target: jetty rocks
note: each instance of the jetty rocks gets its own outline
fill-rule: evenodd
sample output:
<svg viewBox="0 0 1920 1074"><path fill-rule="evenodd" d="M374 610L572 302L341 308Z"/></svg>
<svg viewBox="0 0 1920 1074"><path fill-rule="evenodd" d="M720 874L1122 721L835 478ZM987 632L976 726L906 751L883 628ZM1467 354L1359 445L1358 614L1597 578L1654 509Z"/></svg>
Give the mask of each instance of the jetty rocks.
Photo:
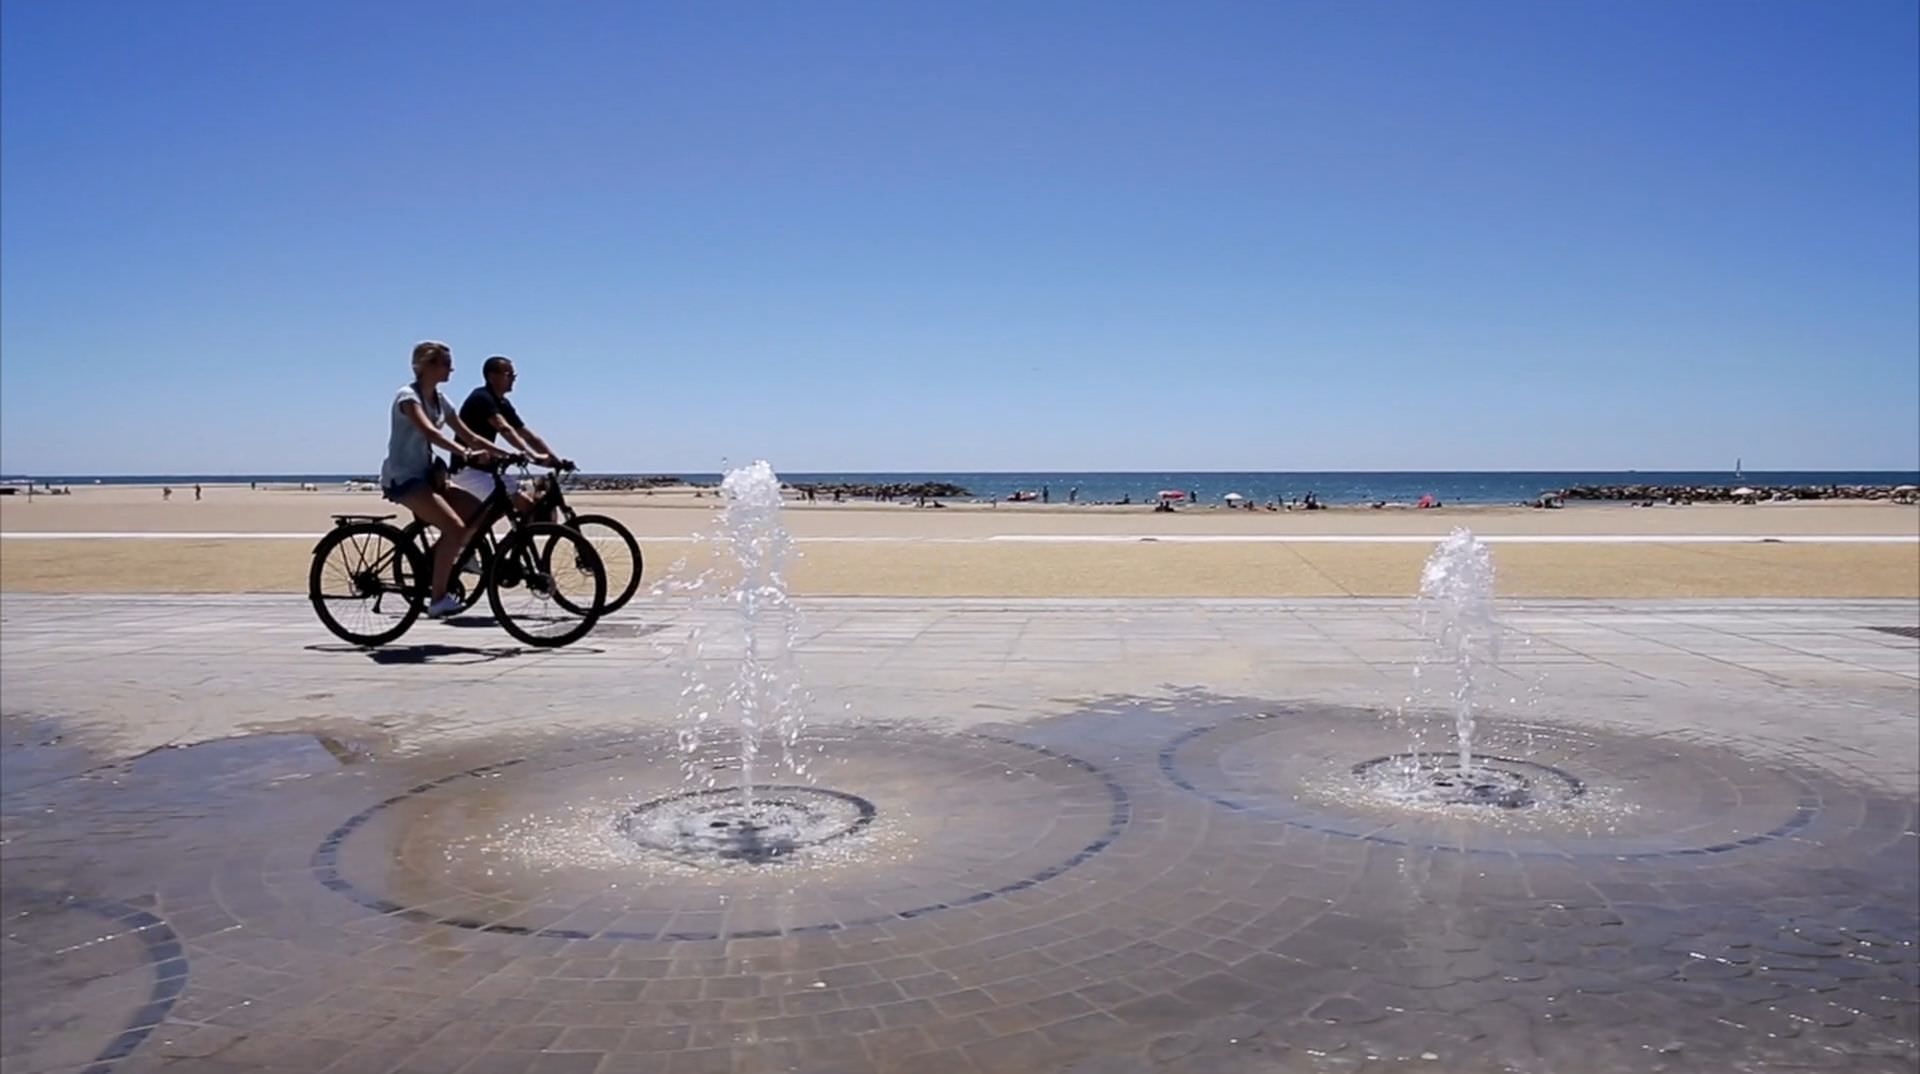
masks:
<svg viewBox="0 0 1920 1074"><path fill-rule="evenodd" d="M965 487L948 482L926 481L907 483L809 482L785 484L784 488L804 494L810 491L817 496L887 500L910 500L966 497L971 495ZM698 490L713 489L712 480L699 481L671 475L576 475L569 482L569 487L581 491L645 491L662 488L689 487Z"/></svg>
<svg viewBox="0 0 1920 1074"><path fill-rule="evenodd" d="M1573 486L1550 494L1569 500L1625 501L1752 502L1774 500L1828 500L1832 499L1912 501L1912 486L1872 485L1687 486L1642 484Z"/></svg>
<svg viewBox="0 0 1920 1074"><path fill-rule="evenodd" d="M568 487L582 491L625 491L684 486L690 484L679 476L661 475L641 476L635 475L576 475L568 481Z"/></svg>
<svg viewBox="0 0 1920 1074"><path fill-rule="evenodd" d="M968 497L972 494L964 487L949 482L928 481L908 483L797 483L787 486L803 493L811 492L817 496L831 496L838 494L847 498L870 498L878 500L912 500Z"/></svg>

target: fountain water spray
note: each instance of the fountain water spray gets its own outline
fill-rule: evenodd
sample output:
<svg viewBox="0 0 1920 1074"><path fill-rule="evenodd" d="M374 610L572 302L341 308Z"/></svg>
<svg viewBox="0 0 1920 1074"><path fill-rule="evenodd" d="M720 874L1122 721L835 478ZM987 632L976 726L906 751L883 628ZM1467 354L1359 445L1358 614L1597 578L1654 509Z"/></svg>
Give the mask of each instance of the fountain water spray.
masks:
<svg viewBox="0 0 1920 1074"><path fill-rule="evenodd" d="M800 623L787 591L786 570L792 554L792 539L779 519L783 501L780 481L767 461L727 471L721 486L723 506L713 530L699 539L711 550L714 562L690 580L674 582L665 587L691 596L679 735L683 768L690 781L712 788L712 771L701 762L700 747L715 723L731 722L737 730L740 801L751 810L762 737L770 731L779 737L783 761L798 775L805 771L795 749L805 722L807 698L792 658Z"/></svg>
<svg viewBox="0 0 1920 1074"><path fill-rule="evenodd" d="M1508 745L1520 747L1517 756L1500 756L1487 751L1475 756L1476 721L1481 693L1498 674L1505 628L1494 611L1495 572L1490 550L1467 529L1457 528L1438 546L1424 565L1417 608L1419 628L1430 646L1413 667L1415 688L1400 716L1415 727L1409 752L1375 758L1353 766L1368 793L1395 803L1417 807L1494 806L1509 809L1532 808L1544 800L1561 803L1586 793L1577 779L1529 759L1533 734L1525 725L1502 732ZM1418 713L1436 690L1430 679L1444 679L1451 674L1445 689L1454 718L1454 755L1424 753ZM1531 708L1540 698L1541 680L1529 675L1524 705ZM1522 697L1512 696L1507 705L1521 707ZM1520 634L1519 643L1528 647L1532 639ZM1572 789L1563 795L1553 790L1563 785Z"/></svg>
<svg viewBox="0 0 1920 1074"><path fill-rule="evenodd" d="M1422 633L1433 643L1439 662L1452 666L1453 680L1450 693L1455 720L1459 772L1469 776L1473 771L1472 745L1476 699L1476 666L1484 663L1490 671L1499 664L1500 630L1494 614L1495 573L1490 550L1466 528L1455 528L1430 556L1423 569L1418 607Z"/></svg>

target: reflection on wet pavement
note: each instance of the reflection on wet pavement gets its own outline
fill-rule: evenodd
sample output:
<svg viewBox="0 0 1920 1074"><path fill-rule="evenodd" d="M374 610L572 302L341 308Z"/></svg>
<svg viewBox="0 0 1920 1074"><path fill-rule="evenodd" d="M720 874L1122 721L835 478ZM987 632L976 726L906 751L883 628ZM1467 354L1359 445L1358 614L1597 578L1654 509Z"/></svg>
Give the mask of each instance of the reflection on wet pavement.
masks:
<svg viewBox="0 0 1920 1074"><path fill-rule="evenodd" d="M0 1017L0 1060L9 1069L78 1069L103 1074L132 1053L165 1021L188 982L189 966L183 946L168 924L146 908L96 899L10 888L0 898L0 917L6 922L6 935L0 943L8 978L8 1000Z"/></svg>
<svg viewBox="0 0 1920 1074"><path fill-rule="evenodd" d="M1656 734L1551 712L1482 722L1488 752L1548 790L1502 807L1381 797L1368 765L1406 750L1411 722L1364 706L1193 689L1087 695L1066 710L991 727L853 719L822 727L807 743L803 777L775 765L761 777L785 813L730 810L722 795L689 792L670 728L584 734L544 727L397 747L335 726L221 738L115 760L81 747L57 719L7 714L0 761L0 914L4 915L0 1056L7 1072L162 1071L1023 1072L1503 1070L1526 1071L1912 1070L1920 1057L1920 808L1911 792L1858 776L1849 728L1836 722L1797 739L1715 733L1681 718ZM726 779L730 742L717 735L694 767Z"/></svg>
<svg viewBox="0 0 1920 1074"><path fill-rule="evenodd" d="M576 1069L1065 1070L1104 1056L1115 1069L1351 1069L1368 1061L1537 1070L1726 1069L1729 1062L1897 1070L1913 1062L1917 1017L1915 805L1714 745L1565 732L1553 759L1596 784L1635 787L1649 811L1608 828L1410 815L1313 791L1312 757L1371 755L1383 724L1369 713L1267 704L1264 718L1191 699L1184 708L1108 699L1082 715L1025 727L1026 739L876 726L828 736L810 763L819 785L873 803L871 823L778 862L681 860L621 836L620 817L678 785L679 761L664 735L580 743L527 740L372 761L310 735L263 735L173 749L8 794L8 1070L157 1069L171 1056L207 1069L386 1070L496 1056L506 1069L545 1069L567 1055ZM1820 805L1804 825L1770 839L1711 854L1696 847L1794 815L1806 787ZM151 893L151 910L37 895L48 886ZM143 921L169 939L141 944Z"/></svg>

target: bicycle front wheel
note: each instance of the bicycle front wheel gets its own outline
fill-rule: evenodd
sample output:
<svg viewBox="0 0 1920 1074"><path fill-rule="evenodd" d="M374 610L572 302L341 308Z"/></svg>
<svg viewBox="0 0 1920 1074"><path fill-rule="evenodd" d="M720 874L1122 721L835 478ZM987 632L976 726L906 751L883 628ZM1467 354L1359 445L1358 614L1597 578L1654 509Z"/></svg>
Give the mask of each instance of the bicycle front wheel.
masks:
<svg viewBox="0 0 1920 1074"><path fill-rule="evenodd" d="M497 547L488 592L492 608L501 626L522 643L538 647L565 646L588 634L602 613L607 592L605 571L593 546L580 533L557 524L534 522L513 530Z"/></svg>
<svg viewBox="0 0 1920 1074"><path fill-rule="evenodd" d="M418 552L398 528L379 523L362 523L339 527L324 536L314 550L309 579L309 598L319 619L335 636L354 644L369 647L385 644L403 635L422 611L427 588L410 580L424 578L424 563Z"/></svg>
<svg viewBox="0 0 1920 1074"><path fill-rule="evenodd" d="M567 524L586 538L599 556L606 574L608 598L601 614L610 614L623 608L634 595L640 582L643 565L642 554L636 539L624 525L610 517L598 515L580 515Z"/></svg>

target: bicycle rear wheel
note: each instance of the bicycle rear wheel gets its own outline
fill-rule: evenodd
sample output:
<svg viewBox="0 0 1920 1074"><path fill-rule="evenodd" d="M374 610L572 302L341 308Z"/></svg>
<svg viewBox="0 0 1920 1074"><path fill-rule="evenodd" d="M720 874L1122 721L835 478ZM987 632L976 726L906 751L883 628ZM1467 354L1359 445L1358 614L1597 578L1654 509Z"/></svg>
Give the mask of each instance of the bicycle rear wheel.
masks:
<svg viewBox="0 0 1920 1074"><path fill-rule="evenodd" d="M423 610L426 588L408 580L424 578L424 565L419 553L398 528L379 523L356 523L333 529L315 546L309 578L309 598L320 621L336 636L353 644L370 647L386 644L403 634Z"/></svg>
<svg viewBox="0 0 1920 1074"><path fill-rule="evenodd" d="M606 574L608 598L601 614L610 614L623 608L634 595L640 582L643 566L642 553L635 537L624 525L610 517L598 515L579 515L567 525L586 538L599 556Z"/></svg>
<svg viewBox="0 0 1920 1074"><path fill-rule="evenodd" d="M482 532L473 537L449 581L449 591L460 599L459 612L467 611L480 600L485 591L492 563L492 548L489 534ZM422 588L430 587L434 547L440 536L439 529L416 519L405 527L403 532L419 552L428 574L420 579ZM401 582L411 582L402 577Z"/></svg>
<svg viewBox="0 0 1920 1074"><path fill-rule="evenodd" d="M515 529L497 546L488 591L491 606L501 626L522 643L538 647L561 647L583 637L593 628L602 611L606 596L606 575L595 548L576 531L551 523L531 523Z"/></svg>

